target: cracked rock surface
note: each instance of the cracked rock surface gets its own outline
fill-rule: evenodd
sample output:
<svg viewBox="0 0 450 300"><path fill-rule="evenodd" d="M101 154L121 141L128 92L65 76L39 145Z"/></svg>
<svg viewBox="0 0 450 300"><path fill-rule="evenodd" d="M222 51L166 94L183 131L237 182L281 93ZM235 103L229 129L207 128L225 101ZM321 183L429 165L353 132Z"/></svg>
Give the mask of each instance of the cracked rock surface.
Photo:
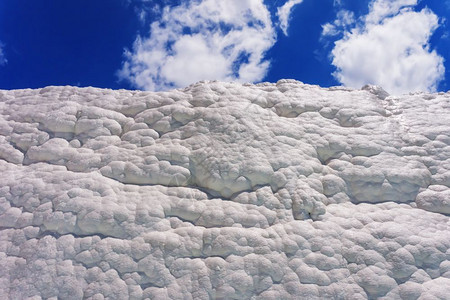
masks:
<svg viewBox="0 0 450 300"><path fill-rule="evenodd" d="M10 299L325 299L446 299L450 290L450 93L390 96L379 87L366 85L361 91L338 87L325 89L288 80L275 83L247 84L215 82L201 82L182 89L159 93L89 88L51 87L35 90L0 91L0 299Z"/></svg>

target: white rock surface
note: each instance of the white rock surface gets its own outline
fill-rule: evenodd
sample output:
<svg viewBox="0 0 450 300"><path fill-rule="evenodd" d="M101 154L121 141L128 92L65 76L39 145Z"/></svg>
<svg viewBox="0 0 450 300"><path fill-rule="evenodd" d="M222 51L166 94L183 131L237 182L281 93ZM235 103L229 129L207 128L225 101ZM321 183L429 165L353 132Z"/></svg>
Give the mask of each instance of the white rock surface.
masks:
<svg viewBox="0 0 450 300"><path fill-rule="evenodd" d="M337 88L325 89L283 79L275 84L244 85L235 83L201 82L185 89L159 93L67 87L49 87L37 90L0 91L0 299L11 299L298 299L446 299L450 293L450 93L414 94L398 97L389 96L379 87L367 86L360 90Z"/></svg>

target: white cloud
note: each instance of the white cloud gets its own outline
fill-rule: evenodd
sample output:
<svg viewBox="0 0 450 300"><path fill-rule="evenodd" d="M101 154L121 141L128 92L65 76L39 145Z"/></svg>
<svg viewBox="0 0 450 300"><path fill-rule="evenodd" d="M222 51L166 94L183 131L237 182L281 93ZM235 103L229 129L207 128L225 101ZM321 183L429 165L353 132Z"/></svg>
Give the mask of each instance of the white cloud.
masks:
<svg viewBox="0 0 450 300"><path fill-rule="evenodd" d="M164 7L159 21L153 22L150 26L150 35L137 38L131 51L127 51L123 67L119 72L119 77L128 80L137 87L149 90L162 90L174 87L182 87L197 81L206 79L231 80L250 82L261 80L265 75L270 64L264 57L266 51L272 47L276 40L276 35L271 21L269 12L262 0L231 0L227 1L213 0L192 0L175 7L171 6Z"/></svg>
<svg viewBox="0 0 450 300"><path fill-rule="evenodd" d="M153 0L123 0L127 6L132 6L139 20L142 24L146 24L146 23L150 17L161 14L161 6L167 5L170 4L171 0L162 0L157 3Z"/></svg>
<svg viewBox="0 0 450 300"><path fill-rule="evenodd" d="M338 35L341 31L346 29L349 25L354 24L355 20L355 17L353 12L346 10L340 10L337 15L337 16L336 20L332 23L328 23L324 25L322 25L322 36L334 36Z"/></svg>
<svg viewBox="0 0 450 300"><path fill-rule="evenodd" d="M443 79L444 73L443 58L437 54L435 50L430 49L429 40L432 34L439 25L438 17L430 10L426 8L416 13L412 8L417 4L417 0L401 0L395 1L381 0L371 2L369 14L362 18L362 22L350 31L346 31L343 38L337 41L332 52L332 63L337 69L334 75L344 86L359 87L368 83L380 85L389 92L396 94L419 90L430 91L436 90L438 83Z"/></svg>
<svg viewBox="0 0 450 300"><path fill-rule="evenodd" d="M287 36L288 34L289 21L290 15L294 6L303 2L303 0L289 0L282 6L277 9L277 16L279 20L279 23L280 27L285 35Z"/></svg>
<svg viewBox="0 0 450 300"><path fill-rule="evenodd" d="M385 18L394 16L398 14L402 8L403 9L409 10L410 7L417 5L418 0L376 0L371 2L369 7L370 11L368 15L367 15L365 19L367 23L372 24L378 23L382 22Z"/></svg>
<svg viewBox="0 0 450 300"><path fill-rule="evenodd" d="M0 41L0 66L2 66L6 64L7 63L7 59L6 58L3 50L4 46Z"/></svg>

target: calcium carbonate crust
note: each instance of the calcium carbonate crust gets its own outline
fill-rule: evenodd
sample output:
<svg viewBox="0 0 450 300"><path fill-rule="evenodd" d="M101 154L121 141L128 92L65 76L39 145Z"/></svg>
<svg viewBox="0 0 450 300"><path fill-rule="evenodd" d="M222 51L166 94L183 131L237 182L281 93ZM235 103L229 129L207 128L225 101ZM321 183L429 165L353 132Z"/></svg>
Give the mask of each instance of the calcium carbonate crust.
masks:
<svg viewBox="0 0 450 300"><path fill-rule="evenodd" d="M89 88L51 87L35 90L0 91L0 299L6 299L404 299L446 299L450 291L450 93L390 96L379 87L366 85L361 91L337 87L325 89L283 79L277 83L247 84L215 82L201 82L183 89L160 93Z"/></svg>

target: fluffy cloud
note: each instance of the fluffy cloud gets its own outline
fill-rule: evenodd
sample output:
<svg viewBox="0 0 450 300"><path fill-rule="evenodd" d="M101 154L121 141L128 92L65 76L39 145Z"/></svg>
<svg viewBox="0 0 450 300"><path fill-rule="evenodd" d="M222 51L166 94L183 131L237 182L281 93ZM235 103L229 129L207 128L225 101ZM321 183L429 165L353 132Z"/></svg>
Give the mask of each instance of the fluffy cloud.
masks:
<svg viewBox="0 0 450 300"><path fill-rule="evenodd" d="M131 51L126 51L123 66L119 73L119 77L128 80L137 87L149 90L163 90L168 88L185 86L194 82L205 79L232 80L244 82L252 82L260 80L264 77L270 64L264 57L266 51L272 47L276 40L276 34L272 24L269 12L262 0L231 0L226 2L217 0L193 0L174 7L169 5L163 8L160 20L153 22L150 26L150 36L138 36Z"/></svg>
<svg viewBox="0 0 450 300"><path fill-rule="evenodd" d="M288 35L289 19L292 9L296 4L300 4L304 0L289 0L282 6L277 9L277 16L279 19L280 27L283 32L286 36Z"/></svg>
<svg viewBox="0 0 450 300"><path fill-rule="evenodd" d="M364 18L368 24L374 24L382 22L386 17L390 17L394 16L400 12L400 10L406 8L417 5L418 0L376 0L371 2L369 6L371 12Z"/></svg>
<svg viewBox="0 0 450 300"><path fill-rule="evenodd" d="M333 65L338 69L334 75L342 84L353 87L359 87L368 83L380 85L390 92L396 94L419 90L432 91L436 90L437 84L442 80L444 73L443 58L437 54L435 50L430 49L429 39L439 24L438 17L430 10L426 8L417 12L412 9L417 4L417 0L400 0L396 1L376 0L371 3L368 15L362 18L360 23L350 31L345 31L343 38L337 41L331 53ZM324 33L332 33L334 32L325 26Z"/></svg>

